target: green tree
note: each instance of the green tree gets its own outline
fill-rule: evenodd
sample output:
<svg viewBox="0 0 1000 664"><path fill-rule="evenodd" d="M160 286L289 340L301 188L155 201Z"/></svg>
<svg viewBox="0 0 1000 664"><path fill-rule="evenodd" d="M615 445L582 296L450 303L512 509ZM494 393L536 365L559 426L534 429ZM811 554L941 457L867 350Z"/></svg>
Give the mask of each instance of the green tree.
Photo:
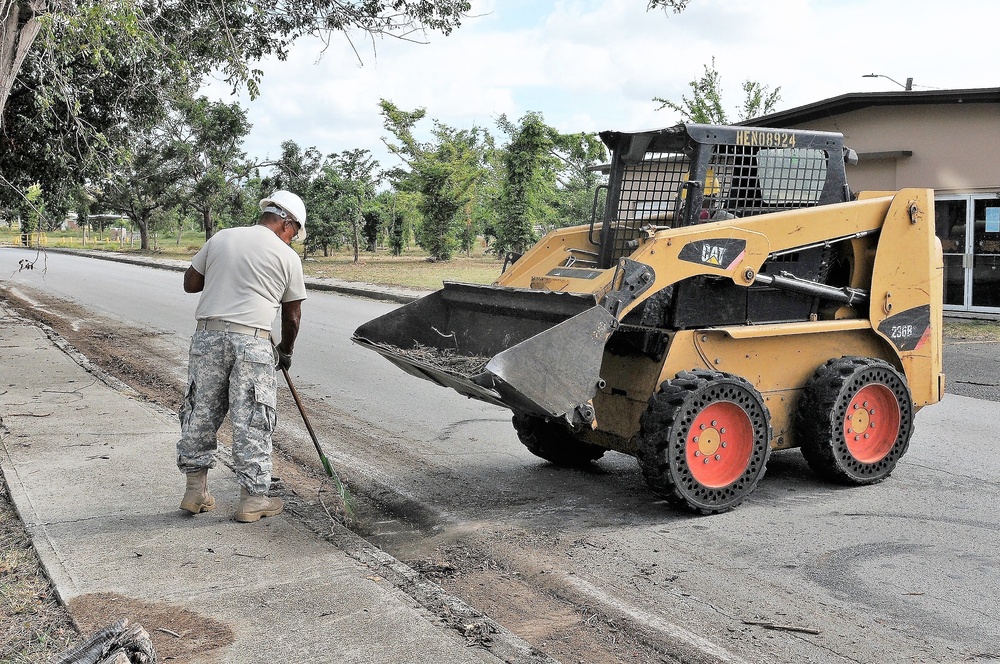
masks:
<svg viewBox="0 0 1000 664"><path fill-rule="evenodd" d="M502 115L497 124L512 138L503 153L504 178L498 202L498 217L493 251L502 256L510 251L522 253L535 242L534 222L544 215L545 195L549 189L549 176L553 167L551 154L553 146L552 134L538 113L530 112L521 118L518 124L514 124Z"/></svg>
<svg viewBox="0 0 1000 664"><path fill-rule="evenodd" d="M430 142L421 143L414 138L413 131L416 124L425 117L426 110L404 111L388 101L382 99L380 103L385 127L398 139L396 144L383 139L388 149L402 160L407 167L391 171L390 178L398 188L419 194L415 204L422 218L417 230L417 243L430 254L432 260L450 260L459 246L460 214L475 197L475 188L483 173L488 141L483 129L458 130L435 121Z"/></svg>
<svg viewBox="0 0 1000 664"><path fill-rule="evenodd" d="M570 134L557 133L553 128L552 133L553 144L552 153L556 160L555 177L555 195L551 202L553 213L550 217L555 219L555 223L550 227L563 227L590 223L595 188L605 180L596 166L606 161L607 153L605 146L596 134L583 132Z"/></svg>
<svg viewBox="0 0 1000 664"><path fill-rule="evenodd" d="M429 253L433 261L446 261L452 258L457 245L456 236L456 214L462 205L459 195L463 192L457 191L452 178L453 172L446 162L436 159L428 159L422 165L419 176L421 197L417 206L423 220L417 231L417 243Z"/></svg>
<svg viewBox="0 0 1000 664"><path fill-rule="evenodd" d="M376 225L377 236L378 215L373 202L382 175L377 171L379 164L366 149L355 149L329 155L323 164L318 175L309 188L310 208L314 208L316 213L309 211L310 222L306 242L306 249L322 248L326 256L330 247L339 247L344 237L349 237L354 251L354 263L359 262L362 230L370 221ZM366 243L374 248L375 239L365 230Z"/></svg>
<svg viewBox="0 0 1000 664"><path fill-rule="evenodd" d="M758 82L748 80L743 82L744 103L739 115L741 121L766 115L772 112L780 101L780 87L770 90Z"/></svg>
<svg viewBox="0 0 1000 664"><path fill-rule="evenodd" d="M377 252L378 239L384 223L382 210L373 199L362 211L362 233L365 243L365 251L373 253Z"/></svg>
<svg viewBox="0 0 1000 664"><path fill-rule="evenodd" d="M379 193L377 199L379 205L383 212L383 229L386 234L386 242L393 256L400 256L405 248L409 246L413 233L415 221L419 216L416 207L416 200L419 196L418 194L392 190Z"/></svg>
<svg viewBox="0 0 1000 664"><path fill-rule="evenodd" d="M491 248L496 238L500 215L500 199L505 177L504 164L505 150L495 145L495 140L492 136L488 136L489 144L485 152L483 173L476 187L472 211L474 222L487 244Z"/></svg>
<svg viewBox="0 0 1000 664"><path fill-rule="evenodd" d="M320 173L312 184L309 197L307 233L305 247L305 252L322 250L324 256L328 256L331 248L339 248L344 242L349 233L355 205L349 194L349 187L333 163L327 162L322 167Z"/></svg>
<svg viewBox="0 0 1000 664"><path fill-rule="evenodd" d="M47 65L56 65L45 73L48 80L57 79L55 87L46 87L45 94L50 96L65 81L66 71L60 65L65 64L67 55L74 57L80 55L82 59L105 68L113 61L107 48L110 43L125 40L135 43L138 8L134 3L115 1L78 3L56 0L0 0L0 129L5 121L3 111L18 78L20 70L33 47ZM153 46L154 40L145 40L146 46Z"/></svg>
<svg viewBox="0 0 1000 664"><path fill-rule="evenodd" d="M682 102L678 103L661 97L654 97L652 101L661 103L657 110L668 108L680 114L683 122L724 125L729 122L722 100L722 87L714 56L709 64L704 65L704 75L688 84L693 94L690 98L682 94ZM780 87L771 90L760 83L748 80L743 83L744 100L739 112L739 122L772 112L780 100Z"/></svg>
<svg viewBox="0 0 1000 664"><path fill-rule="evenodd" d="M170 127L171 146L167 153L169 158L176 160L182 176L183 196L188 206L200 212L206 239L211 238L215 231L213 212L242 207L240 183L249 177L251 168L242 149L242 143L250 128L245 111L236 103L212 102L202 96L181 101Z"/></svg>
<svg viewBox="0 0 1000 664"><path fill-rule="evenodd" d="M33 182L41 183L52 203L67 208L51 196L60 190L71 192L90 180L100 180L121 162L127 162L135 132L143 132L162 117L163 101L176 82L175 77L157 70L158 63L130 61L130 53L117 42L110 42L107 57L112 59L99 75L84 51L71 54L65 51L30 51L24 60L15 86L4 109L5 120L0 131L0 200L8 201ZM62 73L58 82L46 77L53 65L45 61L58 58Z"/></svg>
<svg viewBox="0 0 1000 664"><path fill-rule="evenodd" d="M544 230L589 222L593 192L601 177L591 167L606 157L604 146L595 135L586 133L562 134L546 124L540 114L532 112L524 115L516 125L502 115L497 125L512 138L500 152L503 175L495 207L497 214L492 230L494 238L490 250L500 256L510 251L522 253L536 241L536 227Z"/></svg>
<svg viewBox="0 0 1000 664"><path fill-rule="evenodd" d="M262 180L261 198L270 194L275 190L282 189L291 191L301 196L305 196L320 172L323 160L320 151L314 147L303 149L295 141L287 140L281 143L281 158L263 165L269 166L272 174Z"/></svg>
<svg viewBox="0 0 1000 664"><path fill-rule="evenodd" d="M406 240L406 231L405 216L401 211L391 210L388 225L388 245L393 256L400 256L405 246Z"/></svg>
<svg viewBox="0 0 1000 664"><path fill-rule="evenodd" d="M179 199L178 182L182 179L181 164L172 157L173 149L161 131L151 131L138 138L129 158L122 160L103 182L98 196L103 207L121 212L140 230L140 249L147 252L150 248L151 217L159 208L176 203Z"/></svg>
<svg viewBox="0 0 1000 664"><path fill-rule="evenodd" d="M456 248L462 247L461 234L469 229L469 205L475 196L475 188L482 173L482 131L477 128L470 130L458 130L436 123L434 134L438 142L435 150L427 155L428 159L424 160L418 177L422 196L418 203L418 208L424 220L419 229L418 243L429 252L434 260L450 260Z"/></svg>
<svg viewBox="0 0 1000 664"><path fill-rule="evenodd" d="M31 182L40 182L49 190L64 180L70 189L126 161L131 132L136 124L154 123L165 113L176 86L198 85L205 75L219 71L235 88L244 85L255 98L261 71L251 65L271 54L283 59L292 42L308 33L329 40L335 35L374 37L390 36L411 41L430 30L446 34L459 25L471 5L465 0L301 0L264 6L250 0L213 0L167 3L135 0L0 0L0 205L9 206Z"/></svg>
<svg viewBox="0 0 1000 664"><path fill-rule="evenodd" d="M313 248L323 248L324 255L328 255L330 246L339 246L340 241L332 227L326 228L329 218L318 214L315 189L318 185L321 177L322 155L315 146L304 149L291 139L281 142L281 156L276 160L259 164L254 168L267 167L271 173L262 179L250 179L254 186L244 187L246 202L246 218L256 218L258 201L279 189L289 190L303 198L307 209L307 232L304 244L304 256ZM326 189L320 188L318 193L322 194Z"/></svg>
<svg viewBox="0 0 1000 664"><path fill-rule="evenodd" d="M41 229L41 220L45 212L45 204L42 189L37 183L27 188L23 195L23 199L17 210L20 220L21 240L24 245L31 246L31 234Z"/></svg>
<svg viewBox="0 0 1000 664"><path fill-rule="evenodd" d="M377 171L379 164L367 149L354 149L341 152L339 155L330 155L330 165L340 175L342 182L342 195L352 202L354 207L349 217L354 258L355 263L360 262L359 253L361 229L365 221L364 216L369 204L375 196L377 188L381 180L381 176Z"/></svg>
<svg viewBox="0 0 1000 664"><path fill-rule="evenodd" d="M85 234L90 224L90 213L94 200L90 192L84 186L77 187L73 195L73 206L77 214L77 225Z"/></svg>
<svg viewBox="0 0 1000 664"><path fill-rule="evenodd" d="M0 108L1 112L28 51L32 46L45 51L82 52L99 64L106 64L106 50L110 43L128 43L134 50L174 61L176 75L193 79L219 67L228 81L236 85L246 84L254 97L262 73L249 65L271 54L284 59L291 44L302 35L318 35L327 41L337 34L359 32L371 39L387 36L418 42L414 37L432 30L448 35L460 22L472 5L466 0L300 0L262 5L252 0L213 0L171 3L123 0L90 0L82 3L65 0L0 0ZM59 28L70 26L74 40L59 40Z"/></svg>

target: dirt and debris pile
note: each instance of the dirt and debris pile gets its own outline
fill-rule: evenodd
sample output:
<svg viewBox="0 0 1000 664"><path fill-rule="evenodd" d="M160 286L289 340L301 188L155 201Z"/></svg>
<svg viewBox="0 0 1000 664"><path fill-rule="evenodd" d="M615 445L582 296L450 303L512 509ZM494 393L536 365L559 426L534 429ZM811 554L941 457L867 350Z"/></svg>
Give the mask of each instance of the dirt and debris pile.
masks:
<svg viewBox="0 0 1000 664"><path fill-rule="evenodd" d="M390 354L437 368L443 371L467 378L483 373L491 358L478 355L465 355L454 349L443 349L427 346L417 343L411 348L406 349L386 343L379 342L371 344L375 347L386 351Z"/></svg>

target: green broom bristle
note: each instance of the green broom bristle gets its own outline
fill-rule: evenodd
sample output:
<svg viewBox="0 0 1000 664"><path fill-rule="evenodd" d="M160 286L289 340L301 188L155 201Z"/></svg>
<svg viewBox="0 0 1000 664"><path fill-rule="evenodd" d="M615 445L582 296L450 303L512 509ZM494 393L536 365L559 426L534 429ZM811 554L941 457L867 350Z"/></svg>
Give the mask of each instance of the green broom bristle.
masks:
<svg viewBox="0 0 1000 664"><path fill-rule="evenodd" d="M322 465L327 474L332 480L338 495L342 501L345 513L349 518L354 519L355 514L354 507L354 500L347 488L333 469L327 457L324 454L321 458Z"/></svg>

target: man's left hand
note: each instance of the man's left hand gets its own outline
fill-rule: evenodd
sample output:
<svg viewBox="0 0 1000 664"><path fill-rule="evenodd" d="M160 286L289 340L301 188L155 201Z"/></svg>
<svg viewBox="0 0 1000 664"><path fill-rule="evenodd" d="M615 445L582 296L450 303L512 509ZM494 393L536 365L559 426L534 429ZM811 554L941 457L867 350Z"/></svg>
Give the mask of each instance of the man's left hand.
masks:
<svg viewBox="0 0 1000 664"><path fill-rule="evenodd" d="M275 369L280 370L287 370L290 368L292 356L291 352L286 353L276 346L277 359Z"/></svg>

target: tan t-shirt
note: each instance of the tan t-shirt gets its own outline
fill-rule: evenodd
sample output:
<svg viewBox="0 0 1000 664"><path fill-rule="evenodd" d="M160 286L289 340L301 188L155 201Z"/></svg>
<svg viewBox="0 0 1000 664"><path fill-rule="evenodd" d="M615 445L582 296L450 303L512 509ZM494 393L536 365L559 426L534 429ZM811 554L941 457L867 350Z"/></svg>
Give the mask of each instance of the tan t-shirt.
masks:
<svg viewBox="0 0 1000 664"><path fill-rule="evenodd" d="M205 277L205 284L196 311L196 319L217 319L263 329L270 329L278 310L280 303L307 299L301 261L296 252L267 227L256 225L221 230L208 240L192 260L192 266Z"/></svg>

